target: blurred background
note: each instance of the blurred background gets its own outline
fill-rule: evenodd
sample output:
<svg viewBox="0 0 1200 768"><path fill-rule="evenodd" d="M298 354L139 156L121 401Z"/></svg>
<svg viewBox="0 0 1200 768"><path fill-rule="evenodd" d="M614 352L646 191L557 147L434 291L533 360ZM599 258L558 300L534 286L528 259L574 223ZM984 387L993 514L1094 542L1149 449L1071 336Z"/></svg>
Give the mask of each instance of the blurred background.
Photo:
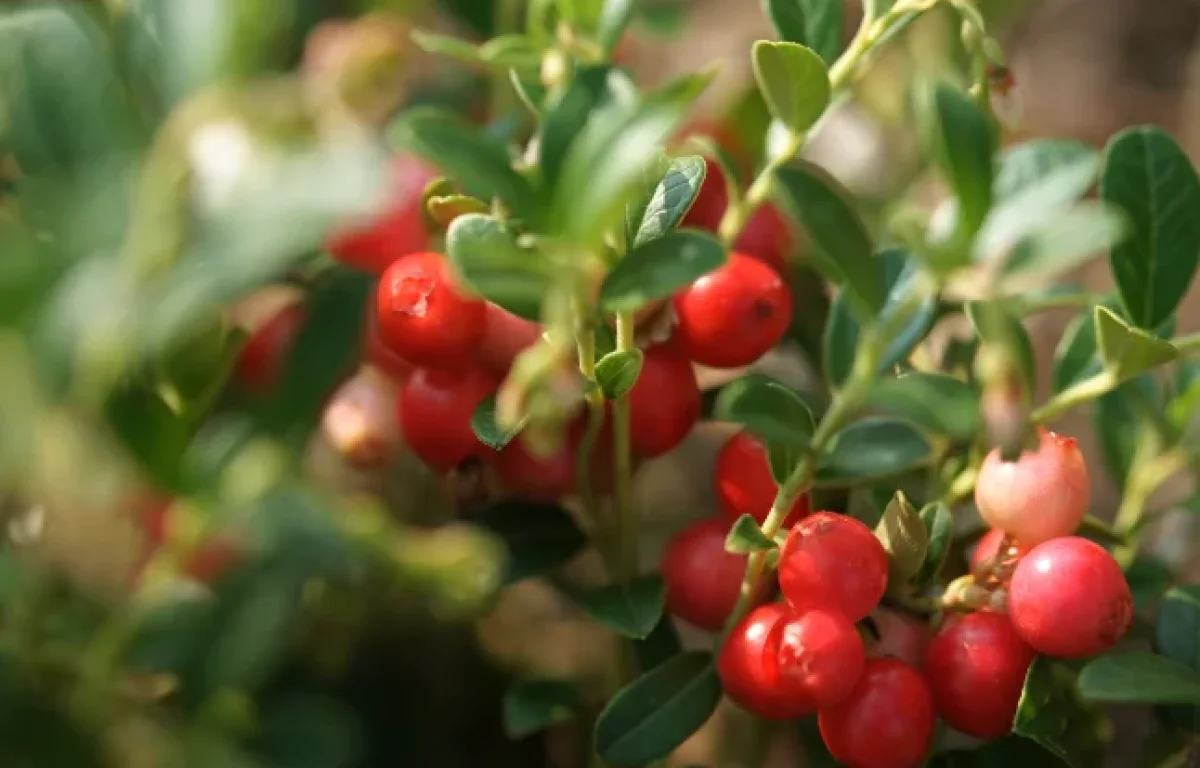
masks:
<svg viewBox="0 0 1200 768"><path fill-rule="evenodd" d="M529 580L505 591L483 620L471 620L474 576L486 570L488 547L472 541L420 539L448 519L447 496L466 509L479 478L455 477L450 488L402 455L378 467L352 466L320 423L328 396L354 368L367 282L326 276L310 264L335 223L370 211L383 189L382 160L351 141L308 141L310 133L339 137L354 131L296 112L288 73L301 71L318 85L350 52L312 42L362 11L383 9L425 30L482 40L507 23L512 3L471 0L368 2L346 0L81 0L72 3L0 3L0 438L0 497L13 547L38 577L0 571L6 628L34 626L32 637L14 637L13 658L55 636L96 664L80 673L104 675L106 630L121 638L120 608L148 535L130 509L132 496L191 489L185 522L253 527L264 512L294 527L255 532L263 558L326 558L346 586L303 598L318 618L270 623L273 593L253 593L230 618L189 631L186 617L165 620L176 634L146 652L155 663L184 654L189 665L235 667L256 690L257 720L243 701L210 696L204 706L143 709L162 694L106 690L99 699L124 714L90 730L48 706L60 679L39 673L36 696L6 662L0 665L0 766L89 766L554 766L584 765L588 733L570 724L513 743L504 734L499 700L514 674L573 679L599 690L612 663L612 642L545 583ZM998 99L1010 142L1045 136L1077 138L1097 147L1128 124L1159 123L1200 159L1200 0L980 0L1008 57L1015 85ZM879 209L899 192L936 199L940 190L923 184L905 91L914 74L948 67L957 45L956 25L932 13L891 45L805 151ZM650 85L720 62L721 76L698 107L696 122L729 125L741 141L759 142L767 121L750 79L749 46L772 33L759 4L750 0L642 0L620 59ZM228 328L213 342L202 332L216 305L228 309L238 331L250 334L300 290L310 291L309 355L289 369L300 382L267 404L246 404L210 389L210 377L175 371L173 379L205 419L177 436L137 392L115 405L108 396L111 381L177 352L209 371L230 365ZM635 489L647 532L642 554L653 565L667 536L717 507L707 478L727 428L703 424L680 449L641 468ZM220 224L189 233L188 258L166 268L155 259L184 236L169 204L181 174L177 159L157 167L158 192L148 200L139 184L147 153L193 124L223 124L250 113L281 153L218 131L205 155L200 201ZM406 45L407 66L400 81L375 85L398 102L447 102L474 116L488 113L488 76ZM354 558L324 548L326 512L348 521L380 515L406 526L391 551L402 586L362 597L375 584ZM1200 504L1182 479L1163 487L1154 553L1185 580L1200 578ZM809 280L798 287L796 328L788 345L760 365L804 389L820 388L814 354L829 299ZM1120 497L1109 467L1121 449L1084 414L1065 418L1058 429L1080 438L1094 468L1095 514L1111 517ZM742 716L725 710L672 759L671 766L742 766L746 748L721 736ZM1045 377L1071 312L1039 314L1031 331ZM773 768L814 764L804 732L780 731L770 742ZM1141 723L1121 721L1111 765L1135 764ZM1200 301L1193 295L1181 308L1178 333L1200 330ZM222 661L177 650L208 631ZM1104 290L1108 269L1100 260L1071 279ZM238 195L228 191L227 165L257 168ZM131 271L113 268L112 254L134 248L146 258ZM220 98L196 99L218 80L246 86ZM584 580L598 567L585 556L573 565ZM25 619L53 602L53 622ZM847 38L862 11L847 3ZM247 637L270 637L270 644L247 651ZM266 484L294 496L257 495ZM791 260L803 272L802 241ZM36 667L58 668L37 651ZM683 631L684 644L709 642ZM322 492L306 496L313 477Z"/></svg>

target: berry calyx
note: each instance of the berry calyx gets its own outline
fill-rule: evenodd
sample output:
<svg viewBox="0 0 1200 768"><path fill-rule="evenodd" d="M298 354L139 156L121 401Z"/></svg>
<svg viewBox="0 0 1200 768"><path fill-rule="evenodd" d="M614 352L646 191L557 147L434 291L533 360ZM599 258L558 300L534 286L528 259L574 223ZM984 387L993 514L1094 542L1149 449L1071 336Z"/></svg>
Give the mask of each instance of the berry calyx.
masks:
<svg viewBox="0 0 1200 768"><path fill-rule="evenodd" d="M978 572L989 562L995 563L1010 560L1014 561L1029 551L1029 547L1014 542L1004 554L998 550L1008 534L997 529L990 529L978 542L970 557L970 569L972 573Z"/></svg>
<svg viewBox="0 0 1200 768"><path fill-rule="evenodd" d="M723 546L730 527L722 518L714 517L692 523L674 535L665 548L661 563L661 568L666 590L666 608L669 613L696 627L713 632L720 631L737 602L746 565L747 556L728 553Z"/></svg>
<svg viewBox="0 0 1200 768"><path fill-rule="evenodd" d="M1003 461L999 449L993 449L982 463L976 482L975 499L980 515L988 525L1013 535L1023 546L1032 547L1048 540L1072 534L1086 515L1090 500L1088 472L1081 452L1075 440L1040 428L1038 449L1024 453L1014 462Z"/></svg>
<svg viewBox="0 0 1200 768"><path fill-rule="evenodd" d="M818 707L832 706L844 700L853 690L865 667L865 653L862 638L853 624L839 612L812 610L792 619L783 626L778 652L778 661L784 688L793 694L814 701Z"/></svg>
<svg viewBox="0 0 1200 768"><path fill-rule="evenodd" d="M1019 636L1006 615L990 612L978 612L961 616L951 615L929 644L925 665L925 671L938 713L946 723L963 733L983 739L996 739L1010 732L1028 669L1036 654Z"/></svg>
<svg viewBox="0 0 1200 768"><path fill-rule="evenodd" d="M869 647L868 654L874 657L893 657L901 660L918 669L923 668L927 649L931 639L929 628L924 621L908 614L887 608L880 607L870 614L879 638Z"/></svg>
<svg viewBox="0 0 1200 768"><path fill-rule="evenodd" d="M714 368L731 368L749 365L761 357L781 340L790 323L792 308L791 293L777 272L761 262L741 253L733 252L725 264L698 279L674 297L673 304L678 322L675 335L684 350L695 362Z"/></svg>
<svg viewBox="0 0 1200 768"><path fill-rule="evenodd" d="M867 661L863 674L849 697L836 706L821 709L818 715L818 726L824 743L836 760L849 768L914 768L924 761L933 735L935 716L933 701L928 685L918 671L901 661L891 658L875 658Z"/></svg>
<svg viewBox="0 0 1200 768"><path fill-rule="evenodd" d="M413 156L401 155L393 159L390 171L392 185L385 208L375 219L362 225L348 228L337 233L327 243L328 251L342 264L372 274L380 274L400 256L429 249L430 238L424 223L422 206L425 187L438 176L435 170Z"/></svg>
<svg viewBox="0 0 1200 768"><path fill-rule="evenodd" d="M417 366L432 368L452 368L464 366L473 358L485 331L486 305L484 301L467 295L458 288L450 263L441 253L421 252L402 257L389 266L380 278L375 301L377 328L380 341L395 354Z"/></svg>
<svg viewBox="0 0 1200 768"><path fill-rule="evenodd" d="M256 395L263 395L271 392L277 387L295 342L306 321L307 314L302 304L291 304L281 309L254 331L239 352L235 362L234 377L241 389Z"/></svg>
<svg viewBox="0 0 1200 768"><path fill-rule="evenodd" d="M785 685L781 675L778 654L784 628L793 615L786 605L779 603L769 603L756 608L746 615L733 630L720 649L717 661L717 672L726 693L730 699L748 711L763 718L775 720L790 720L812 713L816 708L816 703L803 695L799 688Z"/></svg>
<svg viewBox="0 0 1200 768"><path fill-rule="evenodd" d="M1133 618L1133 601L1130 588L1119 565L1108 551L1091 541L1078 537L1065 537L1045 542L1032 549L1022 558L1013 575L1009 589L1009 615L1018 635L1038 653L1065 659L1085 658L1108 651L1128 630Z"/></svg>
<svg viewBox="0 0 1200 768"><path fill-rule="evenodd" d="M660 344L645 350L642 368L636 382L629 393L632 450L641 457L650 458L664 454L678 446L688 435L699 418L701 411L701 395L691 361L671 344Z"/></svg>
<svg viewBox="0 0 1200 768"><path fill-rule="evenodd" d="M853 518L830 512L817 512L795 524L781 549L778 576L783 595L799 615L812 610L827 610L841 612L851 623L861 620L879 605L887 586L888 558L882 545L867 526Z"/></svg>
<svg viewBox="0 0 1200 768"><path fill-rule="evenodd" d="M403 439L422 461L436 470L446 472L485 448L477 439L471 426L471 419L476 407L498 387L495 379L478 367L473 366L457 370L418 368L401 385L398 401L398 418Z"/></svg>
<svg viewBox="0 0 1200 768"><path fill-rule="evenodd" d="M773 504L778 489L769 468L766 448L762 441L748 432L740 431L729 438L718 454L714 471L714 489L724 512L733 520L747 514L752 515L760 524L764 522ZM803 494L793 505L783 524L784 528L789 528L811 512L809 494Z"/></svg>

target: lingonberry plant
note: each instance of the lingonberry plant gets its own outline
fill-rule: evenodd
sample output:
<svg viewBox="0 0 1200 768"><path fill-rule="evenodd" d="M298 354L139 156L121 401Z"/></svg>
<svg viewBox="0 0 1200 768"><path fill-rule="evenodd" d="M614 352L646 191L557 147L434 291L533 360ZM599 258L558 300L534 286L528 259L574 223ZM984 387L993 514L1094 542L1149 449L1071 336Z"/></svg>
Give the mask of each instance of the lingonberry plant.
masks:
<svg viewBox="0 0 1200 768"><path fill-rule="evenodd" d="M1002 99L1019 90L975 0L864 0L856 27L841 0L763 0L774 36L750 47L754 88L717 120L697 112L716 67L645 87L621 61L624 42L664 4L623 0L500 0L472 38L434 34L386 10L342 17L274 0L32 4L0 15L0 169L7 175L0 227L0 493L9 531L0 561L0 755L7 766L541 765L540 747L593 766L661 766L711 721L731 764L758 766L775 731L794 729L811 763L866 768L1088 764L1100 759L1115 730L1104 704L1148 704L1154 764L1182 765L1200 741L1200 589L1180 584L1148 535L1175 508L1160 493L1173 479L1200 480L1200 336L1177 333L1175 316L1200 262L1200 178L1173 138L1153 126L1122 130L1101 152L1067 139L1010 140ZM904 82L905 138L920 149L905 182L878 200L825 169L815 139L835 133L862 77L916 25L954 34L946 68L922 68ZM497 651L493 630L461 638L530 593L582 620L604 649L599 671L542 661L548 651ZM635 478L683 455L689 484L715 497L654 548L644 546L660 510L635 491ZM1048 372L1037 370L1030 332L1049 309L1075 312ZM466 73L467 87L417 91L415 47ZM1115 289L1099 293L1058 281L1073 267L1106 255ZM1059 418L1089 410L1102 448L1087 456ZM688 451L719 421L711 469ZM1113 510L1091 496L1103 478L1121 489ZM476 736L478 722L495 722L516 746ZM287 294L262 310L266 288Z"/></svg>

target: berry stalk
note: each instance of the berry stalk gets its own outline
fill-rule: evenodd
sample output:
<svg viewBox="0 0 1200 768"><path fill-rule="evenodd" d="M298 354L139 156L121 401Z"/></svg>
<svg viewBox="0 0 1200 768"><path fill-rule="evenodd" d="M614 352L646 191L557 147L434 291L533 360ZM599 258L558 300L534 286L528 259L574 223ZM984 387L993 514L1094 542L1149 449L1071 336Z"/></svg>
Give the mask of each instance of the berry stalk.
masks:
<svg viewBox="0 0 1200 768"><path fill-rule="evenodd" d="M614 402L614 458L616 515L617 534L620 550L620 572L623 578L632 578L636 573L638 565L637 521L634 515L632 500L632 478L631 413L629 393L625 393ZM632 352L635 348L634 317L632 312L621 312L616 315L616 349L621 352Z"/></svg>

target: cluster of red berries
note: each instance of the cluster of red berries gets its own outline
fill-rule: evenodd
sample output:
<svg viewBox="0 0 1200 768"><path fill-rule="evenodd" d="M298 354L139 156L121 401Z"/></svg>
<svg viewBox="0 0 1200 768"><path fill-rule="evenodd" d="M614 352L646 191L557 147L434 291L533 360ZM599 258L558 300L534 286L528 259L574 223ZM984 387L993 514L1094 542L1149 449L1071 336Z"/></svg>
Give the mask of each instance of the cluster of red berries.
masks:
<svg viewBox="0 0 1200 768"><path fill-rule="evenodd" d="M924 621L880 606L887 587L889 557L874 533L858 520L831 512L808 513L806 499L796 504L778 560L778 584L783 600L763 603L769 592L733 627L719 653L718 672L729 698L760 717L789 720L816 713L822 737L833 756L851 768L900 768L922 764L938 717L956 730L983 739L996 739L1010 732L1028 669L1038 654L1066 659L1086 658L1107 651L1125 634L1132 619L1132 596L1118 564L1106 550L1089 540L1072 536L1088 510L1087 471L1075 441L1041 430L1039 447L1012 462L1002 461L997 451L987 457L978 476L977 502L984 519L993 527L975 549L966 600L952 604L932 638ZM748 512L761 520L775 493L761 442L739 432L722 449L716 468L716 489L725 515L686 527L668 546L662 565L669 610L677 617L707 630L719 631L737 602L746 559L723 550L730 520Z"/></svg>

